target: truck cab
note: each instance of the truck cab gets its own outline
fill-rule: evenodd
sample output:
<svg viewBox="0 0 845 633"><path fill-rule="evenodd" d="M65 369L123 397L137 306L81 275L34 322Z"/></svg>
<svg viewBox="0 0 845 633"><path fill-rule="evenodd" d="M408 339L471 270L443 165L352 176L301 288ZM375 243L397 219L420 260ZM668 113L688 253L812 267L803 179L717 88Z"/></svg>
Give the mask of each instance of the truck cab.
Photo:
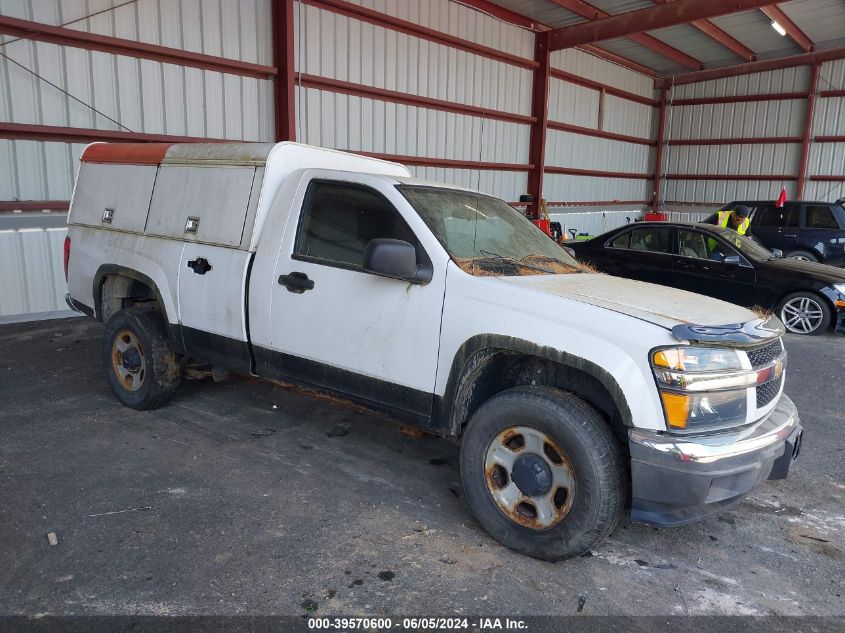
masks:
<svg viewBox="0 0 845 633"><path fill-rule="evenodd" d="M102 352L107 380L122 403L142 410L165 405L176 390L184 365L200 363L293 384L382 411L431 433L460 439L462 487L475 516L494 538L520 552L550 560L580 555L613 529L630 501L633 518L662 527L687 523L734 503L767 478L784 478L799 450L802 430L795 407L783 391L786 358L780 322L727 303L680 291L591 272L505 202L472 190L417 180L400 164L292 143L273 144L91 145L83 153L70 214L66 258L70 305L106 323Z"/></svg>

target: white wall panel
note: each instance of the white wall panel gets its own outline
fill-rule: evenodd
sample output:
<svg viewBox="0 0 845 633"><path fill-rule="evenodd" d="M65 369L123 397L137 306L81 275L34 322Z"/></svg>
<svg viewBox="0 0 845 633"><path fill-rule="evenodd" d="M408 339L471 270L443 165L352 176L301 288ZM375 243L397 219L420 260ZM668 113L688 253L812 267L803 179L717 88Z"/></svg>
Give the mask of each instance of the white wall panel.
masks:
<svg viewBox="0 0 845 633"><path fill-rule="evenodd" d="M610 132L645 138L656 138L656 117L658 110L656 108L611 95L606 93L604 107L604 121L603 130Z"/></svg>
<svg viewBox="0 0 845 633"><path fill-rule="evenodd" d="M297 89L297 102L303 106L297 118L297 138L308 144L339 149L448 159L527 164L529 126L494 120L308 88Z"/></svg>
<svg viewBox="0 0 845 633"><path fill-rule="evenodd" d="M549 130L547 134L546 149L546 164L552 166L634 173L648 173L652 172L651 161L651 147L643 145L588 136L574 133L555 130Z"/></svg>
<svg viewBox="0 0 845 633"><path fill-rule="evenodd" d="M534 51L534 37L532 33L467 6L446 0L349 0L355 4L445 33L518 56L531 59Z"/></svg>
<svg viewBox="0 0 845 633"><path fill-rule="evenodd" d="M798 100L693 105L689 106L673 106L669 108L667 119L667 131L671 131L671 139L696 139L801 136L805 113L806 101Z"/></svg>
<svg viewBox="0 0 845 633"><path fill-rule="evenodd" d="M530 114L532 71L449 47L297 2L295 16L297 39L295 55L297 71L319 76L454 102L521 114Z"/></svg>
<svg viewBox="0 0 845 633"><path fill-rule="evenodd" d="M613 63L578 49L571 48L551 53L551 65L556 68L574 74L633 93L649 98L655 98L655 93L653 79L649 77Z"/></svg>
<svg viewBox="0 0 845 633"><path fill-rule="evenodd" d="M575 176L546 173L544 177L544 196L547 200L559 202L578 201L607 201L616 200L631 201L647 200L652 197L652 180L626 179L584 176Z"/></svg>
<svg viewBox="0 0 845 633"><path fill-rule="evenodd" d="M594 128L598 127L598 116L600 93L593 89L581 86L552 77L549 82L549 92L548 115L549 120L586 127Z"/></svg>
<svg viewBox="0 0 845 633"><path fill-rule="evenodd" d="M664 199L668 201L695 202L701 202L721 204L736 200L775 200L784 184L789 198L795 198L795 182L765 181L715 181L709 180L699 181L670 180L663 183Z"/></svg>
<svg viewBox="0 0 845 633"><path fill-rule="evenodd" d="M0 0L0 14L103 35L118 37L200 53L268 65L272 65L271 28L271 6L269 0L140 0L128 3L124 0Z"/></svg>
<svg viewBox="0 0 845 633"><path fill-rule="evenodd" d="M480 170L429 167L409 166L411 173L417 178L437 182L451 183L495 196L509 202L518 201L520 195L527 191L527 173L506 171Z"/></svg>
<svg viewBox="0 0 845 633"><path fill-rule="evenodd" d="M676 86L671 93L672 99L679 99L749 95L786 92L806 92L808 88L810 79L810 71L808 66L796 67L719 79Z"/></svg>
<svg viewBox="0 0 845 633"><path fill-rule="evenodd" d="M668 173L686 174L726 175L739 174L774 175L788 175L796 172L800 159L800 144L790 144L717 145L676 146L668 148L667 157Z"/></svg>
<svg viewBox="0 0 845 633"><path fill-rule="evenodd" d="M77 167L84 145L76 144L0 139L0 200L6 201L17 200L70 200Z"/></svg>
<svg viewBox="0 0 845 633"><path fill-rule="evenodd" d="M63 298L67 291L63 268L63 244L67 229L61 228L47 229L25 229L9 231L0 231L0 269L4 270L0 278L0 317L55 312L68 310Z"/></svg>

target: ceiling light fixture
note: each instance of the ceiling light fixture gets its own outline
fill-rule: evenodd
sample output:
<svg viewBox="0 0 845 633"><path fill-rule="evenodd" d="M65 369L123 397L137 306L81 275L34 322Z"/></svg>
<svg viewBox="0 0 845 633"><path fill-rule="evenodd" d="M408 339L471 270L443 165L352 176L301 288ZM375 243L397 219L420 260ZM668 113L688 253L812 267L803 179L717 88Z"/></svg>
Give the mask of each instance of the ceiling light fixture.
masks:
<svg viewBox="0 0 845 633"><path fill-rule="evenodd" d="M772 28L780 35L782 36L786 36L786 31L784 27L776 21L772 21L771 24Z"/></svg>

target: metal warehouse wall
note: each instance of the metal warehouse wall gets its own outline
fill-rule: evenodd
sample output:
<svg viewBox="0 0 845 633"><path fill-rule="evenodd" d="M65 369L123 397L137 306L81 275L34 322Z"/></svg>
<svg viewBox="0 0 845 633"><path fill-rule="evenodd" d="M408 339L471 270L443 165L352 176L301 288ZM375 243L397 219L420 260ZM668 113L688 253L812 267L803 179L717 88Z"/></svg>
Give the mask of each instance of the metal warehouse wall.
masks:
<svg viewBox="0 0 845 633"><path fill-rule="evenodd" d="M845 173L845 143L831 142L826 137L845 134L842 98L829 96L824 93L845 88L845 63L839 61L820 64L817 84L813 88L811 67L803 66L677 86L670 90L667 103L666 140L662 170L665 178L662 199L668 208L688 204L713 206L735 199L775 199L784 185L789 198L796 198L809 92L815 93L815 105L812 132L808 138L809 153L803 199L836 199L842 183L816 180L826 175L841 176Z"/></svg>
<svg viewBox="0 0 845 633"><path fill-rule="evenodd" d="M59 87L52 86L0 56L0 122L240 140L273 141L272 81L142 59L3 36L0 52ZM185 50L263 64L271 64L270 7L268 0L178 0L140 0L132 3L121 0L0 0L0 14L8 16ZM0 200L69 200L76 168L83 144L60 142L0 139L0 163L12 169L0 169ZM61 92L65 91L97 109L101 114Z"/></svg>
<svg viewBox="0 0 845 633"><path fill-rule="evenodd" d="M652 199L654 140L656 136L656 114L653 79L576 49L552 52L551 63L553 68L549 93L549 126L546 143L546 174L544 180L544 195L547 200L577 205L592 201L627 201L643 205ZM556 168L607 172L605 176L556 173ZM589 135L587 130L607 133L608 139ZM618 94L609 94L608 87L615 87ZM589 78L588 86L580 82L579 78ZM587 129L573 131L574 127Z"/></svg>

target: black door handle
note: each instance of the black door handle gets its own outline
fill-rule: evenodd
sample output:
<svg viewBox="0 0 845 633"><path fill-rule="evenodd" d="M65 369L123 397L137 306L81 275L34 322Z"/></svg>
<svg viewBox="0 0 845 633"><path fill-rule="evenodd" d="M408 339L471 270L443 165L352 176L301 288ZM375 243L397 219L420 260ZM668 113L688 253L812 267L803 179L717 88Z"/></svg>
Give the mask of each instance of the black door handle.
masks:
<svg viewBox="0 0 845 633"><path fill-rule="evenodd" d="M187 264L188 268L192 269L195 274L203 275L213 268L205 258L200 257L196 259L188 261Z"/></svg>
<svg viewBox="0 0 845 633"><path fill-rule="evenodd" d="M278 284L285 286L288 291L300 294L308 290L312 290L315 285L313 280L310 280L306 274L301 272L293 272L287 275L281 275L278 279Z"/></svg>

